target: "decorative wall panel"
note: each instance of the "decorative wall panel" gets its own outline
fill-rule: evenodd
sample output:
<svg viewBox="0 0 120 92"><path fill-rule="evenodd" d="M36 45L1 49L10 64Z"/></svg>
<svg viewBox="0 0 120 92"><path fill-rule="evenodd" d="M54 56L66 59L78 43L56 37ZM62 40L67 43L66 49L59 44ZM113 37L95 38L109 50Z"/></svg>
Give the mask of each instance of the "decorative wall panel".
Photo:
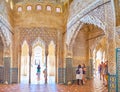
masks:
<svg viewBox="0 0 120 92"><path fill-rule="evenodd" d="M18 83L18 68L13 68L11 69L12 79L12 83Z"/></svg>
<svg viewBox="0 0 120 92"><path fill-rule="evenodd" d="M0 66L0 82L4 81L4 67L2 66Z"/></svg>
<svg viewBox="0 0 120 92"><path fill-rule="evenodd" d="M10 82L10 57L5 57L4 60L4 80L6 83L6 80L9 84Z"/></svg>
<svg viewBox="0 0 120 92"><path fill-rule="evenodd" d="M59 68L58 71L58 83L64 83L65 75L65 68Z"/></svg>
<svg viewBox="0 0 120 92"><path fill-rule="evenodd" d="M72 58L66 58L66 72L65 77L66 75L65 82L65 83L69 83L68 82L73 80L73 74L72 70L73 72L72 63Z"/></svg>

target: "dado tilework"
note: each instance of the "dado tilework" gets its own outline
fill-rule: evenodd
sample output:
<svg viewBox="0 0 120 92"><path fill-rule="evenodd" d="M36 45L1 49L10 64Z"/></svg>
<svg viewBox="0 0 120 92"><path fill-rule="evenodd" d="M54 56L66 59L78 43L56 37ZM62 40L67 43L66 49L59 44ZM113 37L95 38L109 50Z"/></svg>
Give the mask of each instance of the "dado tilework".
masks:
<svg viewBox="0 0 120 92"><path fill-rule="evenodd" d="M0 66L0 82L4 82L4 67Z"/></svg>
<svg viewBox="0 0 120 92"><path fill-rule="evenodd" d="M18 68L11 68L12 79L12 83L18 83Z"/></svg>
<svg viewBox="0 0 120 92"><path fill-rule="evenodd" d="M67 83L73 80L73 74L72 70L73 72L72 65L72 58L66 58L66 65L65 78L65 83Z"/></svg>
<svg viewBox="0 0 120 92"><path fill-rule="evenodd" d="M65 68L59 68L58 71L58 83L64 83L65 81L64 82L65 78Z"/></svg>
<svg viewBox="0 0 120 92"><path fill-rule="evenodd" d="M109 75L108 78L108 89L109 91L107 92L119 92L117 91L116 90L116 75Z"/></svg>
<svg viewBox="0 0 120 92"><path fill-rule="evenodd" d="M7 81L9 84L11 82L10 77L11 77L10 73L11 75L10 70L10 57L5 57L4 60L4 81Z"/></svg>

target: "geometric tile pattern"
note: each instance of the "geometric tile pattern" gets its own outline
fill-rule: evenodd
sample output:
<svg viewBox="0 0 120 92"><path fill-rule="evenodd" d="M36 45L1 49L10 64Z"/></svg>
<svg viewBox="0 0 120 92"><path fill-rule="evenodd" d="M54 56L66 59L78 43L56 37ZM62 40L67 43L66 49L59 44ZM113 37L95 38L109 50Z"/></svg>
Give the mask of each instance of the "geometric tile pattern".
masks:
<svg viewBox="0 0 120 92"><path fill-rule="evenodd" d="M120 92L120 48L117 48L116 51L116 92Z"/></svg>
<svg viewBox="0 0 120 92"><path fill-rule="evenodd" d="M66 69L65 74L65 83L68 83L70 80L72 83L73 77L73 73L72 62L72 58L66 58L66 67L65 71Z"/></svg>
<svg viewBox="0 0 120 92"><path fill-rule="evenodd" d="M116 90L116 75L108 75L108 86L109 92L119 92L117 91Z"/></svg>
<svg viewBox="0 0 120 92"><path fill-rule="evenodd" d="M65 78L65 68L59 68L58 71L58 83L65 83L65 80L64 82Z"/></svg>
<svg viewBox="0 0 120 92"><path fill-rule="evenodd" d="M18 83L18 68L11 68L12 81L12 83Z"/></svg>
<svg viewBox="0 0 120 92"><path fill-rule="evenodd" d="M4 57L4 81L8 81L6 82L10 83L10 57Z"/></svg>
<svg viewBox="0 0 120 92"><path fill-rule="evenodd" d="M0 83L4 81L4 67L0 66Z"/></svg>

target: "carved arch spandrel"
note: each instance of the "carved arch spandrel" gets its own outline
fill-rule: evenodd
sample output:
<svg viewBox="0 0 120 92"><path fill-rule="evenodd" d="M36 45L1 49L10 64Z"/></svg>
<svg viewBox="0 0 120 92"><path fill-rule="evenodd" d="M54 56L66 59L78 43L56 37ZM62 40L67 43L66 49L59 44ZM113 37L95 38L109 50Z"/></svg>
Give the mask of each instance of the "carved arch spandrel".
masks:
<svg viewBox="0 0 120 92"><path fill-rule="evenodd" d="M73 34L71 33L76 34L75 31L76 33L76 28L73 28L73 26L77 24L77 20L78 21L82 22L83 23L93 24L97 26L103 30L106 35L106 31L105 27L106 29L106 24L107 24L109 23L105 23L105 14L106 16L105 12L106 14L105 10L105 6L111 2L109 1L104 4L92 9L90 12L88 8L88 12L89 11L87 14L83 15L82 15L80 11L78 14L75 15L78 17L74 18L75 22L76 20L76 23L72 24L72 22L68 22L68 24L69 24L67 29L68 31L68 33ZM67 44L70 44L72 39L72 37L67 37ZM89 7L92 8L92 7L93 6ZM101 3L103 3L102 1ZM108 13L107 15L109 15Z"/></svg>
<svg viewBox="0 0 120 92"><path fill-rule="evenodd" d="M80 30L84 23L85 25L86 23L89 24L93 24L94 26L98 26L97 27L102 29L105 34L106 34L105 27L104 23L95 16L89 15L84 16L81 20L80 18L80 21L79 26L78 27L74 27L68 30L72 30L72 36L74 36L70 38L71 37L67 37L67 42L68 40L69 42L66 43L71 44L73 43L75 38L76 38L76 36ZM69 41L68 38L69 39L71 40ZM77 24L77 23L76 22L76 24ZM75 24L74 23L74 25L75 25Z"/></svg>
<svg viewBox="0 0 120 92"><path fill-rule="evenodd" d="M52 40L54 40L56 43L56 34L57 34L55 29L43 28L21 28L20 31L20 37L21 41L24 39L29 40L27 41L32 42L38 37L40 37L43 41L48 42Z"/></svg>
<svg viewBox="0 0 120 92"><path fill-rule="evenodd" d="M3 27L1 27L0 30L0 37L1 37L4 48L4 55L5 57L9 57L11 54L11 36L7 28Z"/></svg>
<svg viewBox="0 0 120 92"><path fill-rule="evenodd" d="M7 45L5 38L1 30L0 31L0 36L2 40L3 45L6 47Z"/></svg>
<svg viewBox="0 0 120 92"><path fill-rule="evenodd" d="M31 44L33 48L34 48L37 43L41 45L40 46L45 48L46 43L39 37L37 38L33 41L32 42Z"/></svg>

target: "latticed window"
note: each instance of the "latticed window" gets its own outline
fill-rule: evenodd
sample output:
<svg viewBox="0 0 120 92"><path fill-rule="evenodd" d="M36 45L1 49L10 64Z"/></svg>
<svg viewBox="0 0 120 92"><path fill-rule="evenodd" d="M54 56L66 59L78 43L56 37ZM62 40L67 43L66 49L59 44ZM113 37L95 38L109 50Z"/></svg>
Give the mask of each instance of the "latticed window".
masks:
<svg viewBox="0 0 120 92"><path fill-rule="evenodd" d="M61 12L61 8L56 8L56 12L59 12L57 13Z"/></svg>
<svg viewBox="0 0 120 92"><path fill-rule="evenodd" d="M18 12L21 12L22 11L22 7L18 7Z"/></svg>
<svg viewBox="0 0 120 92"><path fill-rule="evenodd" d="M47 11L51 11L51 6L47 6Z"/></svg>
<svg viewBox="0 0 120 92"><path fill-rule="evenodd" d="M27 10L29 11L33 9L32 8L31 6L27 6Z"/></svg>
<svg viewBox="0 0 120 92"><path fill-rule="evenodd" d="M41 10L42 9L41 5L37 5L37 10Z"/></svg>

